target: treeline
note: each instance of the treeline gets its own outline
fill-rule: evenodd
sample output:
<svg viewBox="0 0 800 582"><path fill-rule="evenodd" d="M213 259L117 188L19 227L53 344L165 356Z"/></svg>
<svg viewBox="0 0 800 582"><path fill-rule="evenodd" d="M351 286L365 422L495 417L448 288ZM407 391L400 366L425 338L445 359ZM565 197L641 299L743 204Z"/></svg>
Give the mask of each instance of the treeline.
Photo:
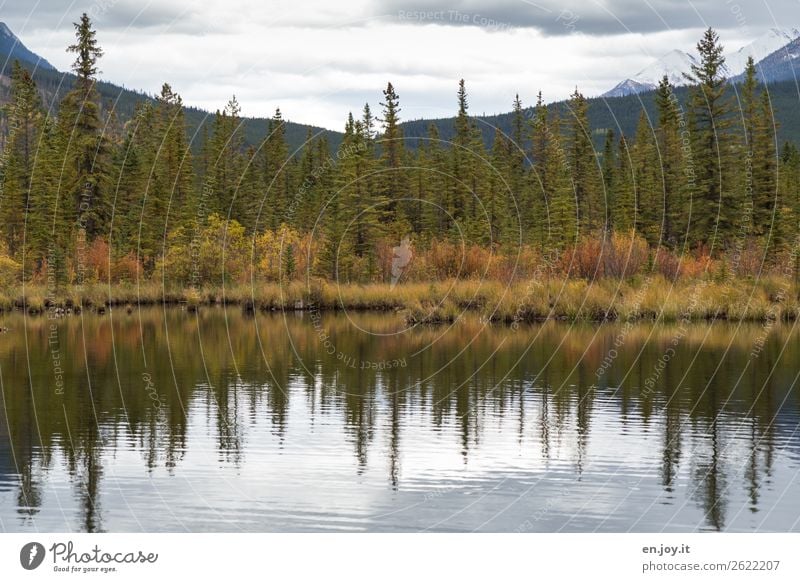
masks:
<svg viewBox="0 0 800 582"><path fill-rule="evenodd" d="M589 127L586 99L576 88L565 115L547 108L540 92L534 108L525 108L518 96L513 102L511 132L496 131L492 145L486 148L478 120L470 116L465 83L459 83L453 138L444 142L433 124L419 148L407 148L401 128L399 97L391 83L385 88L377 117L366 104L359 116L348 116L343 141L333 156L324 136L309 135L302 149L289 149L281 112L277 110L259 147L245 146L240 106L234 97L201 134L189 136L181 97L166 83L154 103L139 103L133 118L122 124L111 107L101 106L96 87L97 62L103 54L87 15L75 24L75 85L61 100L56 115L42 107L40 94L28 70L14 65L10 98L2 117L3 148L0 163L0 284L46 280L57 284L158 277L182 285L315 276L360 282L390 279L393 246L409 235L416 259L432 264L443 247L455 256L523 257L532 263L554 255L567 274L624 276L630 269L602 270L606 249L625 257L619 243L629 244L638 261L653 265L701 257L724 262L731 272L764 267L784 270L798 261L794 250L800 207L800 153L791 142L778 147L769 91L758 84L753 60L748 63L745 82L733 90L724 77L722 49L717 34L709 28L698 44L699 64L692 69L690 100L683 106L665 77L657 89L657 116L643 112L634 136L618 136L610 129ZM592 137L604 131L606 145L597 152ZM194 139L201 141L200 154L192 154Z"/></svg>

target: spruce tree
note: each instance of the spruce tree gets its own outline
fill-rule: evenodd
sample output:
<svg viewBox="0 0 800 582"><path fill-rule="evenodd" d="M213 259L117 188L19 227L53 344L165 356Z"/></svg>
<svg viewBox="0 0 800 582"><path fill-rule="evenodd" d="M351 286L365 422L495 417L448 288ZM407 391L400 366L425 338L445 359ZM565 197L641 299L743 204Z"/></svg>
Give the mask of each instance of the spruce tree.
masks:
<svg viewBox="0 0 800 582"><path fill-rule="evenodd" d="M3 240L7 251L12 258L21 260L22 248L28 226L30 196L34 172L34 165L37 153L43 120L40 99L36 85L28 71L15 61L12 68L10 95L10 102L3 108L9 130L0 168L0 221L3 231Z"/></svg>
<svg viewBox="0 0 800 582"><path fill-rule="evenodd" d="M690 126L693 143L693 157L696 178L693 189L690 231L694 244L716 244L718 250L732 238L736 223L741 211L741 200L736 196L731 183L731 139L730 135L732 106L726 93L727 81L725 76L723 48L715 31L709 27L696 47L700 58L698 64L693 65L687 79L694 85L690 90Z"/></svg>
<svg viewBox="0 0 800 582"><path fill-rule="evenodd" d="M551 133L548 121L548 110L540 90L537 96L537 100L530 126L531 157L532 165L528 186L529 194L528 198L529 202L523 210L522 224L528 233L528 241L538 243L541 247L545 244L547 236L547 219L546 202L550 185L548 181L550 174L545 171L549 163L547 156L551 150L547 147L550 141Z"/></svg>
<svg viewBox="0 0 800 582"><path fill-rule="evenodd" d="M646 113L642 110L637 127L636 139L632 154L634 176L637 223L637 229L651 245L655 246L662 242L661 238L663 234L663 200L659 170L660 164L652 127Z"/></svg>
<svg viewBox="0 0 800 582"><path fill-rule="evenodd" d="M777 221L785 207L789 208L780 195L778 184L778 160L776 142L776 124L768 91L762 90L755 111L752 128L752 152L750 153L753 203L753 225L755 234L768 237L767 251L789 244L786 235L785 229L776 229ZM786 220L784 215L780 220Z"/></svg>
<svg viewBox="0 0 800 582"><path fill-rule="evenodd" d="M624 136L621 136L618 144L617 165L612 211L612 220L615 230L619 232L630 232L636 229L638 220L635 181L634 177L635 169L632 153Z"/></svg>
<svg viewBox="0 0 800 582"><path fill-rule="evenodd" d="M688 218L688 206L683 154L680 133L681 113L673 88L665 74L659 83L655 96L655 100L658 116L658 123L656 137L659 159L660 181L659 188L662 195L663 217L663 232L662 241L673 248L685 241Z"/></svg>
<svg viewBox="0 0 800 582"><path fill-rule="evenodd" d="M62 185L61 191L65 194L66 218L74 221L90 241L107 231L110 209L108 191L110 180L110 144L104 128L100 113L99 97L96 87L97 63L103 52L99 46L89 17L84 13L75 25L76 42L67 49L77 55L72 67L76 77L75 85L62 102L59 115L61 138L65 145L65 167L71 168L71 173L65 173L66 180Z"/></svg>
<svg viewBox="0 0 800 582"><path fill-rule="evenodd" d="M567 161L569 165L574 187L578 214L578 222L581 232L588 233L600 226L600 202L599 198L600 180L599 170L590 131L588 119L588 105L584 96L576 89L570 97L567 127Z"/></svg>
<svg viewBox="0 0 800 582"><path fill-rule="evenodd" d="M406 173L402 168L405 156L402 130L400 126L400 114L399 98L392 84L388 83L386 88L383 92L384 100L381 104L382 108L382 116L379 120L382 124L383 132L378 144L381 149L381 194L386 200L386 216L393 218L402 205L398 205L398 200L407 196L407 180Z"/></svg>
<svg viewBox="0 0 800 582"><path fill-rule="evenodd" d="M612 217L613 199L613 194L615 185L616 163L615 147L616 147L614 130L611 128L606 129L603 151L602 166L603 190L604 194L602 198L606 201L603 205L602 220L606 230L610 229L613 226L611 221Z"/></svg>

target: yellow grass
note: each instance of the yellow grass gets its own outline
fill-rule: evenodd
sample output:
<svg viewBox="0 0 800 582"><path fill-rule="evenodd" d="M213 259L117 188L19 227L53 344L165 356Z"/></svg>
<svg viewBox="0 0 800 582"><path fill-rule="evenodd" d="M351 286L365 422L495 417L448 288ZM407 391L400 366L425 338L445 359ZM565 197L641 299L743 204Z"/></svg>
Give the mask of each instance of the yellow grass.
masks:
<svg viewBox="0 0 800 582"><path fill-rule="evenodd" d="M499 281L468 280L406 283L393 286L389 284L338 284L323 280L293 281L283 284L273 282L197 289L177 289L163 286L157 281L112 285L96 284L50 290L41 285L0 289L0 311L24 309L32 313L43 313L48 306L77 307L103 312L106 306L129 306L155 304L181 304L192 310L213 304L239 305L249 310L365 310L402 312L410 322L451 322L466 312L475 312L492 321L509 323L550 319L585 320L609 320L659 319L665 321L720 319L763 321L769 319L795 319L800 311L797 289L793 282L773 276L759 280L740 280L717 282L705 279L669 281L659 274L633 280L601 279L593 281L564 278L522 281L509 284Z"/></svg>

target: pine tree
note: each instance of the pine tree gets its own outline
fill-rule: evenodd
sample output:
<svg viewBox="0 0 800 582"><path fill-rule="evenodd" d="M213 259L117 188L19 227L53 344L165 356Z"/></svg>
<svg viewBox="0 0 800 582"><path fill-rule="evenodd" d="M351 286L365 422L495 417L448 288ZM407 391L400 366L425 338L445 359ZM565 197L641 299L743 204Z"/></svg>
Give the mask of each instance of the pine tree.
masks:
<svg viewBox="0 0 800 582"><path fill-rule="evenodd" d="M612 222L613 194L615 186L615 177L617 166L615 151L616 146L615 141L615 134L613 128L607 128L605 135L602 162L602 172L604 199L606 201L603 205L603 215L602 220L605 225L607 230L613 226Z"/></svg>
<svg viewBox="0 0 800 582"><path fill-rule="evenodd" d="M692 65L691 74L686 77L694 85L690 91L690 127L693 140L693 155L696 179L693 190L690 230L694 244L723 243L732 237L736 221L741 211L741 204L730 184L730 169L732 149L730 135L732 105L726 94L727 81L724 72L723 47L716 32L709 28L705 32L697 47L700 58L698 65Z"/></svg>
<svg viewBox="0 0 800 582"><path fill-rule="evenodd" d="M496 128L491 157L491 168L488 174L488 185L486 194L481 202L480 215L482 219L481 242L485 245L495 245L508 240L510 229L507 200L509 196L509 186L508 178L510 171L510 157L509 153L514 147L510 140L498 129Z"/></svg>
<svg viewBox="0 0 800 582"><path fill-rule="evenodd" d="M206 151L204 155L207 159L208 168L203 187L214 193L207 202L208 211L217 213L227 218L231 212L244 165L243 148L244 139L240 116L241 108L234 94L229 101L223 111L216 112L211 136L206 144Z"/></svg>
<svg viewBox="0 0 800 582"><path fill-rule="evenodd" d="M73 68L76 78L75 86L65 97L60 106L59 121L59 131L64 153L64 167L69 169L64 175L60 190L65 195L64 225L76 224L89 241L106 232L110 215L109 193L110 171L110 143L101 119L98 93L96 87L97 61L104 54L96 41L96 34L85 12L75 25L76 43L67 49L77 55Z"/></svg>
<svg viewBox="0 0 800 582"><path fill-rule="evenodd" d="M529 180L529 202L523 210L522 222L524 230L528 232L528 240L544 246L547 239L547 224L548 214L546 208L546 202L550 186L549 182L550 174L544 170L550 165L547 156L551 151L548 146L551 137L551 133L548 120L548 110L540 90L538 94L530 129L532 169Z"/></svg>
<svg viewBox="0 0 800 582"><path fill-rule="evenodd" d="M268 134L264 149L264 185L263 190L266 194L263 217L263 224L268 228L275 230L287 219L292 199L292 180L289 162L289 155L285 132L287 128L279 108L270 120L268 127Z"/></svg>
<svg viewBox="0 0 800 582"><path fill-rule="evenodd" d="M464 79L459 81L458 98L458 111L455 123L455 131L451 150L451 167L450 174L447 212L455 222L454 227L458 225L463 230L467 217L467 210L472 195L469 190L470 186L470 171L473 160L470 154L470 147L472 139L471 125L468 113L468 102ZM454 238L458 236L457 229L453 228L451 234Z"/></svg>
<svg viewBox="0 0 800 582"><path fill-rule="evenodd" d="M542 170L543 176L542 183L546 185L545 195L546 213L547 217L545 235L545 246L549 249L562 249L578 241L579 231L579 214L577 194L571 168L568 162L567 155L562 147L560 136L560 120L557 115L550 120L549 125L550 130L545 148L544 157L545 162Z"/></svg>
<svg viewBox="0 0 800 582"><path fill-rule="evenodd" d="M612 215L612 222L616 231L621 232L630 232L636 229L638 220L633 157L625 137L621 136L618 145L617 161L618 165L616 172L615 186L613 198Z"/></svg>
<svg viewBox="0 0 800 582"><path fill-rule="evenodd" d="M452 216L446 212L451 206L449 184L447 152L443 148L437 125L432 123L428 127L427 137L420 152L420 157L417 165L416 178L418 195L424 202L421 207L420 219L421 223L420 232L424 238L435 238L447 233L452 225Z"/></svg>
<svg viewBox="0 0 800 582"><path fill-rule="evenodd" d="M139 225L142 214L142 196L146 189L148 172L145 172L141 140L141 134L146 133L146 129L139 133L139 124L149 109L149 105L139 105L120 146L114 151L113 168L114 193L112 203L112 216L110 238L113 253L117 256L122 256L131 251L131 242L139 239Z"/></svg>
<svg viewBox="0 0 800 582"><path fill-rule="evenodd" d="M567 161L569 165L573 182L578 210L578 222L581 232L588 233L600 226L600 202L599 197L600 181L599 170L592 142L588 119L588 105L584 96L576 89L569 99L569 114L567 126Z"/></svg>
<svg viewBox="0 0 800 582"><path fill-rule="evenodd" d="M37 88L29 72L20 66L19 62L15 61L12 67L10 101L4 108L8 127L8 135L0 168L0 221L3 231L3 241L10 257L21 260L22 248L28 226L30 194L33 181L34 167L43 122L40 99Z"/></svg>
<svg viewBox="0 0 800 582"><path fill-rule="evenodd" d="M662 243L663 229L663 201L659 171L660 165L652 127L646 113L642 111L637 128L636 139L632 154L634 176L637 223L637 228L649 243L654 246Z"/></svg>
<svg viewBox="0 0 800 582"><path fill-rule="evenodd" d="M166 198L169 212L166 228L185 225L190 218L195 200L192 182L193 161L192 154L187 141L187 127L182 99L168 83L163 83L161 94L156 98L156 114L158 118L159 134L161 141L159 160L160 168L167 191Z"/></svg>
<svg viewBox="0 0 800 582"><path fill-rule="evenodd" d="M681 113L673 89L666 74L661 80L656 91L655 100L658 116L658 126L656 134L660 174L660 189L663 195L663 231L662 242L673 247L677 246L685 240L688 214L683 155L680 134Z"/></svg>
<svg viewBox="0 0 800 582"><path fill-rule="evenodd" d="M406 173L402 166L404 165L405 151L399 114L401 110L399 104L399 98L392 84L388 83L386 88L383 92L384 100L381 104L382 108L382 116L379 120L383 127L383 133L378 143L381 149L381 166L383 171L381 175L381 193L386 201L386 216L394 218L400 207L409 205L398 205L398 199L407 197L408 186Z"/></svg>
<svg viewBox="0 0 800 582"><path fill-rule="evenodd" d="M751 163L752 192L753 204L753 224L755 235L768 236L767 250L788 245L787 233L780 229L776 229L776 221L785 208L790 208L782 198L778 186L778 162L775 121L768 91L762 90L752 122L752 152L748 153Z"/></svg>
<svg viewBox="0 0 800 582"><path fill-rule="evenodd" d="M505 242L520 242L520 237L525 235L525 224L523 220L524 208L532 202L526 171L525 139L526 125L522 102L517 94L512 105L511 130L510 140L506 153L506 182L503 196L507 223L503 237Z"/></svg>
<svg viewBox="0 0 800 582"><path fill-rule="evenodd" d="M289 242L285 247L282 259L283 266L286 279L289 280L293 279L296 268L296 264L293 245Z"/></svg>

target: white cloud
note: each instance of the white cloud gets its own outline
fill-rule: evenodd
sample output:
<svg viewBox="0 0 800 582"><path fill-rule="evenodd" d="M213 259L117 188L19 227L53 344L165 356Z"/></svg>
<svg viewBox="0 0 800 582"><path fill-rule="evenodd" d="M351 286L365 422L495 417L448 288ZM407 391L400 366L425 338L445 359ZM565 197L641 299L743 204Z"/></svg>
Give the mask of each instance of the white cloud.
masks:
<svg viewBox="0 0 800 582"><path fill-rule="evenodd" d="M692 49L703 25L698 18L697 27L642 33L591 35L579 32L549 36L535 27L452 26L445 23L400 22L395 18L377 18L376 3L360 0L342 6L321 0L303 1L208 0L201 4L184 0L140 6L128 0L96 0L94 4L77 0L66 13L41 2L43 12L7 21L27 46L64 71L72 60L63 50L72 41L72 22L82 10L95 11L98 38L106 53L101 63L103 79L155 93L166 80L183 95L185 103L213 110L222 107L235 92L247 116L269 116L279 105L287 119L341 130L348 110L359 111L366 100L376 107L387 81L392 81L400 95L404 119L449 116L454 110L457 79L466 78L472 114L507 111L516 92L529 104L541 88L547 100L563 99L577 86L587 95L597 95L673 48ZM728 46L742 45L750 31L733 29L720 31Z"/></svg>

